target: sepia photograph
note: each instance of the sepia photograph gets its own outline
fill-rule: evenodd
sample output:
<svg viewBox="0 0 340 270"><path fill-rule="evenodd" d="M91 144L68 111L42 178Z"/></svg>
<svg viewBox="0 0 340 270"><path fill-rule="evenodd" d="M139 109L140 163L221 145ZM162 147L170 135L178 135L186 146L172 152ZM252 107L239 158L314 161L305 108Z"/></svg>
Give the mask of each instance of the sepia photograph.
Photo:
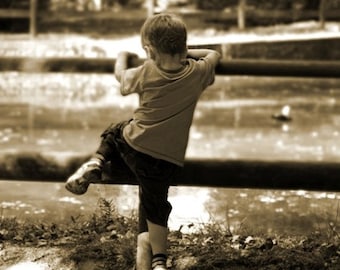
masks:
<svg viewBox="0 0 340 270"><path fill-rule="evenodd" d="M39 0L0 0L0 270L334 270L340 270L340 0Z"/></svg>

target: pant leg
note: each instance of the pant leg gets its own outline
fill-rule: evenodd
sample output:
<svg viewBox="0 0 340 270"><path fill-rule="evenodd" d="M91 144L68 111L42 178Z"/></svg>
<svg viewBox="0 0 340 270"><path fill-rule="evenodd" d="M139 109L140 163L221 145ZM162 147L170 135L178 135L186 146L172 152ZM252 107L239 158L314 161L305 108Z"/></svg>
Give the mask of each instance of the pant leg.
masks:
<svg viewBox="0 0 340 270"><path fill-rule="evenodd" d="M138 212L138 230L139 234L141 233L148 232L147 219L146 214L144 208L143 206L142 208L141 200L139 199ZM141 195L141 188L139 185L139 197L140 199Z"/></svg>
<svg viewBox="0 0 340 270"><path fill-rule="evenodd" d="M121 154L127 165L135 175L140 187L139 193L140 205L140 215L143 219L147 219L153 223L166 227L169 215L172 209L171 205L168 201L168 190L173 176L180 167L164 160L156 159L150 156L137 151L132 148L123 140L121 147Z"/></svg>
<svg viewBox="0 0 340 270"><path fill-rule="evenodd" d="M167 227L168 220L172 207L168 200L168 191L170 184L167 180L165 175L163 175L163 179L160 179L159 175L155 176L146 171L141 172L137 176L140 187L139 197L141 213L143 218L163 227ZM153 167L152 172L153 173L155 172Z"/></svg>
<svg viewBox="0 0 340 270"><path fill-rule="evenodd" d="M122 166L128 167L134 174L139 185L139 194L140 204L139 208L140 222L140 230L144 231L147 227L146 223L146 219L158 225L166 227L169 215L172 209L171 205L168 201L168 191L172 178L180 167L172 163L159 159L154 158L146 154L137 151L130 147L124 139L122 133L124 126L129 122L127 121L115 125L111 125L102 135L102 143L97 152L110 159L114 166L115 162L116 162Z"/></svg>
<svg viewBox="0 0 340 270"><path fill-rule="evenodd" d="M123 128L129 121L124 121L116 124L111 124L101 135L101 141L99 146L93 157L101 159L105 165L103 169L102 178L105 181L109 181L112 179L119 179L131 181L137 183L135 176L123 159L121 154L119 145L122 132Z"/></svg>
<svg viewBox="0 0 340 270"><path fill-rule="evenodd" d="M119 138L122 130L124 126L128 123L128 121L124 121L116 124L110 124L108 128L101 134L101 141L99 146L94 156L96 156L100 158L105 162L112 161L119 161L120 163L121 157L121 156L118 149L117 148L117 138Z"/></svg>

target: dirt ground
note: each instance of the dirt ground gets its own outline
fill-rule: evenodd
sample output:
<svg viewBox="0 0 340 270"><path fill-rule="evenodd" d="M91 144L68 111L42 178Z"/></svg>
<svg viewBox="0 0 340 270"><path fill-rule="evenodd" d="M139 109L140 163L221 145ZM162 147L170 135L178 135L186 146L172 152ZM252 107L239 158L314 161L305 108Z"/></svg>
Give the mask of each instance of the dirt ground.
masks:
<svg viewBox="0 0 340 270"><path fill-rule="evenodd" d="M283 236L275 238L244 236L236 235L223 237L220 233L210 231L209 235L181 235L179 231L170 234L171 247L168 262L169 269L178 270L238 269L273 269L338 270L340 265L340 258L339 237L335 238L329 242L323 242L325 238L317 236L293 237ZM89 245L63 244L55 246L43 241L36 245L26 244L11 244L5 241L1 245L0 258L1 270L79 270L120 269L129 270L134 268L131 261L134 251L128 256L116 253L115 240L102 240L107 236L100 236L101 240L94 240ZM117 257L123 256L118 264ZM219 239L215 239L218 233Z"/></svg>
<svg viewBox="0 0 340 270"><path fill-rule="evenodd" d="M34 270L57 269L63 270L61 269L74 269L74 263L70 261L65 261L64 257L67 250L59 248L43 247L26 247L2 244L2 248L0 252L1 260L1 270L19 270L30 269Z"/></svg>

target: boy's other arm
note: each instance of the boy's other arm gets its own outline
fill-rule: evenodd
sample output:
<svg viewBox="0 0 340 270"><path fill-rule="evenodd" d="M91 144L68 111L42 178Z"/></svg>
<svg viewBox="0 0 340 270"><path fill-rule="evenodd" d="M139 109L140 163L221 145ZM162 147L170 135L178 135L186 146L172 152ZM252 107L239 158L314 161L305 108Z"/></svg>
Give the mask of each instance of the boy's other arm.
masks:
<svg viewBox="0 0 340 270"><path fill-rule="evenodd" d="M216 66L221 58L221 57L220 53L214 50L208 49L189 49L187 53L187 57L195 59L206 58L212 65Z"/></svg>
<svg viewBox="0 0 340 270"><path fill-rule="evenodd" d="M114 71L115 76L118 81L121 82L122 73L127 69L132 67L128 65L130 64L132 58L137 57L139 57L135 54L130 52L123 51L118 54L117 57L115 64Z"/></svg>

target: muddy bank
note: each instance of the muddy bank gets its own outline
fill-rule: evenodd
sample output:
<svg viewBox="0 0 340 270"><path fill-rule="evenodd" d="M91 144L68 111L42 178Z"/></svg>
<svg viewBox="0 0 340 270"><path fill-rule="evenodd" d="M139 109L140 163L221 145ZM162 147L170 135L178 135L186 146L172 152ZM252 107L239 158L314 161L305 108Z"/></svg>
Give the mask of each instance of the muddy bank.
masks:
<svg viewBox="0 0 340 270"><path fill-rule="evenodd" d="M133 269L135 252L136 236L134 232L136 224L135 220L115 215L107 212L109 205L105 202L105 209L102 205L90 219L73 218L73 223L66 224L51 224L47 222L34 224L28 222L22 223L9 219L1 219L0 261L2 270L36 269L43 270L83 270L101 269L112 270L121 269L128 270ZM235 269L258 269L269 270L273 269L332 270L338 269L339 263L339 235L333 222L328 231L318 232L303 236L260 235L248 230L252 228L239 229L237 233L231 234L229 230L217 224L204 226L199 232L191 234L184 234L179 230L170 232L169 237L170 244L168 263L169 269L178 270Z"/></svg>

